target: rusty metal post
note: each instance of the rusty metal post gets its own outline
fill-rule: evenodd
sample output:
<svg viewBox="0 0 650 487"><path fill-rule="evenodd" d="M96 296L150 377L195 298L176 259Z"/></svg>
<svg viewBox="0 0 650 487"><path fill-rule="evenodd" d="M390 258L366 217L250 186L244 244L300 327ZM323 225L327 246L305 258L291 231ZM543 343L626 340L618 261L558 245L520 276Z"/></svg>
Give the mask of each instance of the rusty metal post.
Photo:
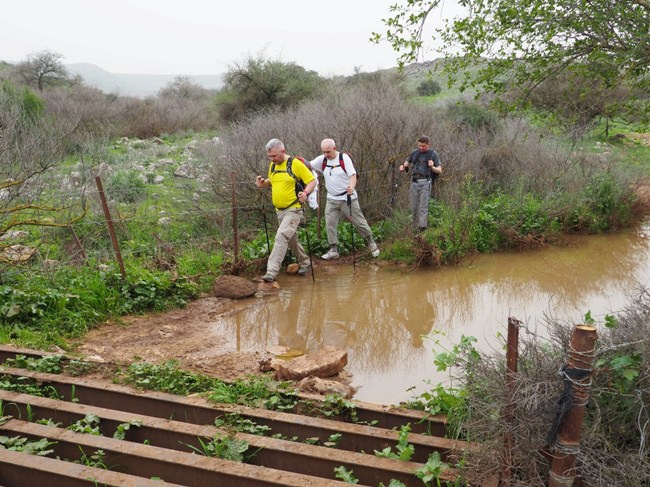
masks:
<svg viewBox="0 0 650 487"><path fill-rule="evenodd" d="M238 231L237 212L236 205L237 207L236 194L236 176L235 172L231 172L232 201L233 224L234 254L234 263L236 267L239 259L239 242Z"/></svg>
<svg viewBox="0 0 650 487"><path fill-rule="evenodd" d="M101 201L111 240L118 262L123 279L127 280L124 265L115 232L112 220L102 185L101 179L98 175L95 179Z"/></svg>
<svg viewBox="0 0 650 487"><path fill-rule="evenodd" d="M559 426L555 442L551 446L552 460L548 483L549 487L569 487L573 485L576 477L575 461L580 444L581 432L586 406L590 392L593 360L595 356L595 345L597 338L597 332L595 327L583 324L576 326L573 332L567 363L564 373L565 381L569 381L572 386L572 401L568 411Z"/></svg>
<svg viewBox="0 0 650 487"><path fill-rule="evenodd" d="M518 358L518 346L520 321L513 317L508 317L508 325L505 380L506 380L506 398L504 412L504 419L506 430L504 438L503 461L502 485L509 486L512 475L512 450L514 442L510 428L514 422L514 407L513 402L515 382L515 376L517 372Z"/></svg>

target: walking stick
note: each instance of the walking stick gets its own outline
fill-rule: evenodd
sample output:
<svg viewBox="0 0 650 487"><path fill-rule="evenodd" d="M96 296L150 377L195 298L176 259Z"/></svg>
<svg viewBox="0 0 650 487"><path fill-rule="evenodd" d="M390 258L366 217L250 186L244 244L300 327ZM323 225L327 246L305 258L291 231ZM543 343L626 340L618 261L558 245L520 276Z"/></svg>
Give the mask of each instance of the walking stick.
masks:
<svg viewBox="0 0 650 487"><path fill-rule="evenodd" d="M352 245L353 268L354 271L356 271L355 248L354 237L354 228L352 222L351 198L351 197L350 193L347 196L347 203L349 210L349 216L350 226Z"/></svg>
<svg viewBox="0 0 650 487"><path fill-rule="evenodd" d="M262 199L261 201L264 226L266 238L267 246L267 250L269 257L271 251L270 246L270 242L269 238L267 222L264 203L264 197L260 192L260 195Z"/></svg>
<svg viewBox="0 0 650 487"><path fill-rule="evenodd" d="M309 229L307 217L307 213L305 211L304 204L303 206L303 212L305 212L305 225L306 223L305 231L306 235L307 247L309 258L312 276L312 280L314 284L315 282L315 272L312 260L310 241L309 234Z"/></svg>

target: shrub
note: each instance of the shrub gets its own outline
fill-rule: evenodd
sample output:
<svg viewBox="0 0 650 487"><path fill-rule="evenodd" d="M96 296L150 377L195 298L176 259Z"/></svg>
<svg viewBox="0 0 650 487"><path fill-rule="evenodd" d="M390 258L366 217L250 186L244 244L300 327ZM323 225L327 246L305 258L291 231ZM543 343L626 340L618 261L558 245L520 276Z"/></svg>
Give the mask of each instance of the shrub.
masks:
<svg viewBox="0 0 650 487"><path fill-rule="evenodd" d="M138 172L131 170L122 170L114 173L109 176L105 184L105 189L110 198L120 202L131 203L135 203L142 200L146 197L146 186L144 182L141 178Z"/></svg>
<svg viewBox="0 0 650 487"><path fill-rule="evenodd" d="M416 89L419 96L432 96L436 95L441 92L441 88L438 82L431 79L425 79L419 83Z"/></svg>
<svg viewBox="0 0 650 487"><path fill-rule="evenodd" d="M570 377L558 373L558 365L577 352L571 348L571 333L575 325L548 316L545 323L549 338L543 338L540 333L528 333L520 335L517 371L510 384L504 379L505 343L487 354L471 349L456 349L461 353L445 354L451 359L445 363L458 368L452 376L456 389L450 393L461 391L465 413L461 418L460 426L461 436L481 443L483 447L466 455L464 462L467 472L478 483L503 467L494 463L494 450L503 447L502 433L507 430L513 443L511 464L516 485L543 485L548 475L549 459L542 452L548 446L553 447L556 440L555 421L562 416L563 400L571 402ZM598 331L598 340L594 352L594 372L589 383L582 434L577 460L578 473L587 485L617 485L625 478L624 485L644 485L650 477L650 465L645 444L650 418L648 413L650 393L648 379L650 372L650 349L646 338L650 330L650 294L644 289L635 293L625 310L615 315L607 315L602 323L595 323L588 312L572 322L592 324ZM507 397L514 412L511 418L505 418L503 413ZM420 405L434 404L420 400Z"/></svg>
<svg viewBox="0 0 650 487"><path fill-rule="evenodd" d="M492 135L496 134L499 129L499 122L497 114L495 112L476 103L468 102L459 102L448 105L446 116L461 129L470 129L476 131L480 130Z"/></svg>
<svg viewBox="0 0 650 487"><path fill-rule="evenodd" d="M308 161L320 154L320 141L326 137L334 138L339 149L352 154L359 177L359 194L364 214L370 221L389 216L393 208L405 205L407 192L398 183L407 184L406 178L397 175L396 166L413 149L417 136L431 131L437 120L436 111L430 108L411 105L405 98L403 89L391 76L373 76L346 89L333 89L320 99L306 102L299 107L282 113L260 113L230 127L220 135L222 146L212 148L201 155L206 164L210 163L210 183L218 200L225 203L230 201L230 174L234 171L238 179L238 199L261 205L260 198L265 198L265 207L271 208L267 192L260 193L251 182L257 174L266 174L268 166L264 148L269 139L279 137L285 142L288 154L304 156Z"/></svg>
<svg viewBox="0 0 650 487"><path fill-rule="evenodd" d="M297 106L303 101L314 95L323 82L319 75L314 71L309 71L294 63L284 63L278 60L265 59L262 55L255 57L248 57L243 63L234 65L229 68L225 76L225 87L217 97L215 101L222 120L229 122L243 119L247 114L273 108L283 110Z"/></svg>

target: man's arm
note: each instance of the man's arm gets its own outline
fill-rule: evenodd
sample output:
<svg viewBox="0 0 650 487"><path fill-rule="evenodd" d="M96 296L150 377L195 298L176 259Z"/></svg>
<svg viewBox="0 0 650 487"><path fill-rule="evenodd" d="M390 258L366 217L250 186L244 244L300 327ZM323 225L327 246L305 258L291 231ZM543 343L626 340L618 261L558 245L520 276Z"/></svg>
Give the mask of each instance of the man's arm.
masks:
<svg viewBox="0 0 650 487"><path fill-rule="evenodd" d="M405 171L409 172L408 171L408 166L410 165L410 161L411 155L409 155L409 156L404 162L400 164L399 168L400 172Z"/></svg>
<svg viewBox="0 0 650 487"><path fill-rule="evenodd" d="M316 185L317 179L313 179L305 186L304 190L298 193L298 200L302 203L304 203L307 199L310 193L311 194L314 190Z"/></svg>
<svg viewBox="0 0 650 487"><path fill-rule="evenodd" d="M347 189L347 194L352 195L356 187L357 181L357 177L356 173L349 177L349 183Z"/></svg>
<svg viewBox="0 0 650 487"><path fill-rule="evenodd" d="M436 151L432 151L431 157L428 162L428 164L432 172L439 175L442 173L442 168L440 160L438 155Z"/></svg>

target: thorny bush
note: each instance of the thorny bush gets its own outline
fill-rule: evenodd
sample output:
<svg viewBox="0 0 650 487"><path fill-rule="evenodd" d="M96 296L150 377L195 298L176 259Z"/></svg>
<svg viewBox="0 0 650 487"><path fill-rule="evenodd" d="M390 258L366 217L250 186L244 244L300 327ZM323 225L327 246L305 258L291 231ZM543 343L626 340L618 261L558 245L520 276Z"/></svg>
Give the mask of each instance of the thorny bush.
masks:
<svg viewBox="0 0 650 487"><path fill-rule="evenodd" d="M518 368L515 377L513 403L513 420L507 423L503 417L507 392L504 370L505 358L502 352L476 357L477 351L472 348L454 356L454 363L463 373L454 373L455 386L463 390L466 409L460 431L463 438L481 443L481 449L469 453L465 459L468 471L478 482L500 472L504 466L495 460L495 451L502 451L505 434L512 436L512 486L546 485L549 468L548 452L552 447L547 440L558 409L558 401L563 388L563 379L557 372L567 358L573 326L548 316L545 320L549 338L544 338L529 330L520 338ZM598 327L598 337L593 378L577 459L577 468L586 485L620 485L623 478L626 485L646 485L650 476L650 447L647 441L650 428L650 294L646 289L640 289L626 308L615 316L608 315ZM590 324L593 320L588 312L584 321Z"/></svg>

